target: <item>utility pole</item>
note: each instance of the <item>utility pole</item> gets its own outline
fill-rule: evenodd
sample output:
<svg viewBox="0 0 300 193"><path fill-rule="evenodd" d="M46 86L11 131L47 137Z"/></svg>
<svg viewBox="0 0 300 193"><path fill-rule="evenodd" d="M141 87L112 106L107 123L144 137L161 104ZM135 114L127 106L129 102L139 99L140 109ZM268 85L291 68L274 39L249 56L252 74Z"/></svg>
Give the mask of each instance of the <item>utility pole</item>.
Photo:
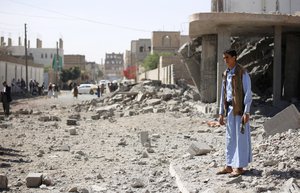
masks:
<svg viewBox="0 0 300 193"><path fill-rule="evenodd" d="M55 85L58 86L58 78L59 64L59 55L58 46L58 42L56 42L56 49L57 53L56 56L57 54L56 60L56 64L55 71L56 81Z"/></svg>
<svg viewBox="0 0 300 193"><path fill-rule="evenodd" d="M27 31L26 22L25 25L25 58L26 72L26 93L28 90L28 64L27 49Z"/></svg>

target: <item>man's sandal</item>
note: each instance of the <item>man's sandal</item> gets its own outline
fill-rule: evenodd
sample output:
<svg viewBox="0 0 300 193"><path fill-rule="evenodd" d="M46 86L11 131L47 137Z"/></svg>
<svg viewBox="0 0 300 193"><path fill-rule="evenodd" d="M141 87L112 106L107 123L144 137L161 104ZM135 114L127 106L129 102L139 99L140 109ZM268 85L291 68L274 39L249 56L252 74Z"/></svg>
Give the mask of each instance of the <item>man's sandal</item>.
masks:
<svg viewBox="0 0 300 193"><path fill-rule="evenodd" d="M229 177L234 178L232 177L237 177L244 174L246 171L242 169L237 169L233 170L230 174Z"/></svg>
<svg viewBox="0 0 300 193"><path fill-rule="evenodd" d="M233 172L232 168L225 167L223 168L216 173L217 175L228 174Z"/></svg>

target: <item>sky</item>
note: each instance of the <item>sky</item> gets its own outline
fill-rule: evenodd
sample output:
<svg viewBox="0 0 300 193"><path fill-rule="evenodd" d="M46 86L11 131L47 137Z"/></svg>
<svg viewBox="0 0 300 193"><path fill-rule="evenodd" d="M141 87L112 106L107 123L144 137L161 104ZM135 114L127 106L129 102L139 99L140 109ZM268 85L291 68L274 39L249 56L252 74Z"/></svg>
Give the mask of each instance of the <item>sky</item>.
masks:
<svg viewBox="0 0 300 193"><path fill-rule="evenodd" d="M189 16L195 13L204 12L210 12L211 8L211 0L105 0L5 0L0 0L0 36L4 36L6 42L8 37L12 38L13 45L18 45L18 37L22 37L22 45L25 37L24 23L27 23L27 37L30 42L30 48L36 47L36 38L41 39L43 48L56 48L56 42L62 37L64 44L64 54L77 54L84 55L87 61L100 63L104 62L105 57L105 53L125 53L125 50L130 50L130 45L131 41L145 38L151 39L152 31L180 31L182 35L188 35L189 29Z"/></svg>

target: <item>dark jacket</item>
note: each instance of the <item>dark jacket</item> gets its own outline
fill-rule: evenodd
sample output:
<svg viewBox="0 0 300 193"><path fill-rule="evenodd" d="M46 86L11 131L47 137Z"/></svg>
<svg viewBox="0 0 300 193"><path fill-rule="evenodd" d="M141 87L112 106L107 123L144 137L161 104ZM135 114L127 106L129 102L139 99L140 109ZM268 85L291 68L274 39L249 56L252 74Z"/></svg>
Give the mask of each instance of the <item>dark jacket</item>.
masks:
<svg viewBox="0 0 300 193"><path fill-rule="evenodd" d="M6 90L4 93L2 90L1 95L2 95L1 98L1 102L7 102L5 101L10 102L12 101L11 94L11 87L7 86L6 85Z"/></svg>

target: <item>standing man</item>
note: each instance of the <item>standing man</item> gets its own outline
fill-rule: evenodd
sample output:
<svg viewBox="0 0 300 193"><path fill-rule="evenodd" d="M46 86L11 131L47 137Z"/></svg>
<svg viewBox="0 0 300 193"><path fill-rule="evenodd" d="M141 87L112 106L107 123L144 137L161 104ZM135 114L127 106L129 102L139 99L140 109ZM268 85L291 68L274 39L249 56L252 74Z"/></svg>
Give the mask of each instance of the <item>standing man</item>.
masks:
<svg viewBox="0 0 300 193"><path fill-rule="evenodd" d="M8 117L10 113L9 111L10 109L10 102L12 101L11 94L11 87L8 86L5 80L3 83L3 90L1 92L1 100L3 104L4 114Z"/></svg>
<svg viewBox="0 0 300 193"><path fill-rule="evenodd" d="M252 161L251 140L249 120L250 116L250 108L252 100L251 83L249 75L241 65L237 63L237 54L235 50L227 50L222 54L227 67L223 74L223 78L220 101L219 122L221 125L225 125L224 117L227 117L226 130L226 166L216 174L230 174L230 177L235 177L244 174L245 170L243 168L248 166L248 164Z"/></svg>

